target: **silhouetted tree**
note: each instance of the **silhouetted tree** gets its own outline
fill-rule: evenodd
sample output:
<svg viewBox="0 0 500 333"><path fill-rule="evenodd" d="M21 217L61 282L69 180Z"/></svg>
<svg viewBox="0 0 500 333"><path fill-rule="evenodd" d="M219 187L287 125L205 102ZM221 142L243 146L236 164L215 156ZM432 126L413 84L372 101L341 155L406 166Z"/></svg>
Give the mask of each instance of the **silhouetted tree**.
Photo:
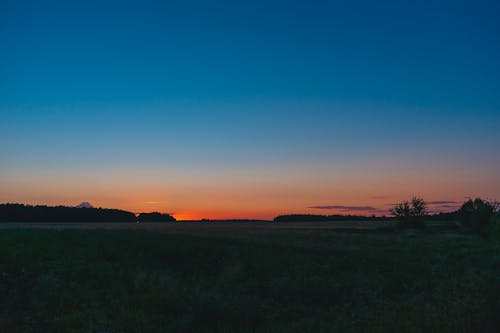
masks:
<svg viewBox="0 0 500 333"><path fill-rule="evenodd" d="M427 214L427 205L423 198L413 197L411 201L404 201L398 204L389 211L398 219L398 226L404 228L421 228L425 226L425 222L424 220Z"/></svg>
<svg viewBox="0 0 500 333"><path fill-rule="evenodd" d="M468 230L481 235L487 237L496 223L495 216L499 208L499 203L496 201L489 201L479 198L473 199L475 200L470 199L464 202L458 212L461 224Z"/></svg>

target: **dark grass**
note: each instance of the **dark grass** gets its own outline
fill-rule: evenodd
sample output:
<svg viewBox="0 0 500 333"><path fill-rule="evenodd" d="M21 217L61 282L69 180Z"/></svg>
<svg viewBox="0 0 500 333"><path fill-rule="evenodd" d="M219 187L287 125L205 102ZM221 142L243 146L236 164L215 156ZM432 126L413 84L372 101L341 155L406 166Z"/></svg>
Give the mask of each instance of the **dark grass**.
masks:
<svg viewBox="0 0 500 333"><path fill-rule="evenodd" d="M110 231L0 230L0 332L334 332L497 332L500 325L500 259L498 243L458 234L410 234L391 232L386 233L309 235L283 235L276 244L151 233L135 231Z"/></svg>

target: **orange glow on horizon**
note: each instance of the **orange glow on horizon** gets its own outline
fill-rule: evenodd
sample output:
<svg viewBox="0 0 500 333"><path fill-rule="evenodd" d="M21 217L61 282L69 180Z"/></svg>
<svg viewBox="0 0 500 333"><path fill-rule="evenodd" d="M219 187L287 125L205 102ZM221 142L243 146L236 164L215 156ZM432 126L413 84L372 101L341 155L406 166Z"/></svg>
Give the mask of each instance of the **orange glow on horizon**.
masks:
<svg viewBox="0 0 500 333"><path fill-rule="evenodd" d="M235 212L213 211L188 211L184 212L176 213L171 214L179 221L188 220L200 220L204 219L211 220L271 220L279 214L269 213L271 214L263 214L259 212Z"/></svg>
<svg viewBox="0 0 500 333"><path fill-rule="evenodd" d="M400 167L397 163L388 163L371 165L360 164L327 168L298 168L288 167L272 169L249 168L240 170L204 169L198 173L190 170L148 170L140 172L135 169L91 170L73 170L62 173L55 171L12 170L0 176L0 202L13 202L29 204L59 205L74 206L86 201L97 207L122 209L136 213L147 212L169 213L179 220L220 219L257 219L270 220L279 215L288 214L309 214L330 215L334 214L373 215L384 215L392 205L415 195L430 201L451 201L462 204L466 197L500 198L500 181L495 170L474 174L474 178L470 177L467 168L452 170L437 166ZM355 207L355 209L313 209L321 206ZM364 210L359 207L372 207L376 210Z"/></svg>
<svg viewBox="0 0 500 333"><path fill-rule="evenodd" d="M200 215L189 213L175 213L171 215L178 221L195 220L199 220L203 218L199 216Z"/></svg>

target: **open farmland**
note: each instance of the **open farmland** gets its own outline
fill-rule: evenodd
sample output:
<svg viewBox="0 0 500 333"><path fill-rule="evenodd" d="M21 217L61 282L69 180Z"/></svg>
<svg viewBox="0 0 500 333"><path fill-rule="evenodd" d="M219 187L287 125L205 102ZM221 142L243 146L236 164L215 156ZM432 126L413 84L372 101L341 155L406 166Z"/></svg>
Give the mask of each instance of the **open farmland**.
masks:
<svg viewBox="0 0 500 333"><path fill-rule="evenodd" d="M0 223L0 229L32 229L67 230L103 230L142 231L155 233L187 235L221 239L235 239L261 243L281 244L299 246L310 248L315 247L329 246L331 236L341 237L342 234L347 237L351 234L362 234L366 236L377 234L379 238L385 238L398 239L402 235L394 231L394 221L347 221L325 222L286 222L282 223L270 222L203 222L185 221L187 222L163 223L58 223L32 222ZM455 222L428 222L429 227L425 233L430 237L451 237L458 236ZM411 236L414 232L410 231L402 234Z"/></svg>
<svg viewBox="0 0 500 333"><path fill-rule="evenodd" d="M500 259L498 244L452 231L414 233L387 231L370 227L336 229L331 224L291 223L280 225L268 223L220 223L121 224L1 224L0 237L0 330L12 332L244 332L329 332L333 331L414 332L428 331L451 332L495 331L499 327L500 295L499 271Z"/></svg>

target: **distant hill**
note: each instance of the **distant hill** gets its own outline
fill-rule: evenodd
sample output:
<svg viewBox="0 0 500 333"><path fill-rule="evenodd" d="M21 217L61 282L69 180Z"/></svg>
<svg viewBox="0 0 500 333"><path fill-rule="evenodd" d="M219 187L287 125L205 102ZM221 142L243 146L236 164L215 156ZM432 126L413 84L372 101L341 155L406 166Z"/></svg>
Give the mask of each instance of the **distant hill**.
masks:
<svg viewBox="0 0 500 333"><path fill-rule="evenodd" d="M83 202L78 205L74 207L76 208L95 208L88 202Z"/></svg>
<svg viewBox="0 0 500 333"><path fill-rule="evenodd" d="M165 214L157 212L154 212L150 213L140 213L137 219L140 222L175 222L176 220L174 217L168 214Z"/></svg>
<svg viewBox="0 0 500 333"><path fill-rule="evenodd" d="M35 206L20 204L0 204L0 222L134 222L137 220L135 214L131 212L115 209L91 208L81 208L61 206L43 206L41 205Z"/></svg>

